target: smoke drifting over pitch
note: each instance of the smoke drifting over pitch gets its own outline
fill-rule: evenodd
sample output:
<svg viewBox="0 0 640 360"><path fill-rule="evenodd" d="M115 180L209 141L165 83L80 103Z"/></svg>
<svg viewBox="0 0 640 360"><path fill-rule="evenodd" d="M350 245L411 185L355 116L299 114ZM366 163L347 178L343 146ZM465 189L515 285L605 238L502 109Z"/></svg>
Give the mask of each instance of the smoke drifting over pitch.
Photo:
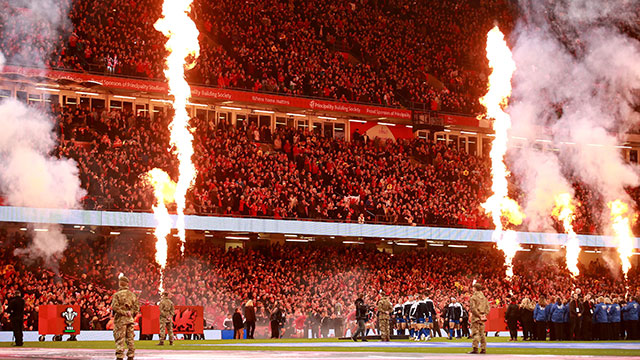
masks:
<svg viewBox="0 0 640 360"><path fill-rule="evenodd" d="M9 205L42 208L74 208L79 207L80 200L86 193L81 187L76 162L68 159L59 159L52 154L57 141L54 131L54 121L45 112L31 108L14 100L6 100L0 104L0 192ZM5 13L0 15L3 39L14 44L16 51L10 54L0 54L0 68L6 64L44 68L48 58L53 51L54 40L61 34L70 32L71 26L68 16L71 0L56 1L48 0L11 0ZM55 259L66 249L67 241L60 225L36 225L31 245L27 248L15 251L17 255L32 258L43 258L49 266L56 267Z"/></svg>
<svg viewBox="0 0 640 360"><path fill-rule="evenodd" d="M639 185L637 169L626 163L618 147L623 141L620 135L639 123L638 113L634 112L634 106L638 103L637 92L640 87L640 44L629 33L638 33L638 12L632 12L635 1L618 0L605 2L584 0L558 1L521 1L522 16L512 37L514 44L513 53L518 67L513 80L514 87L509 111L513 122L512 135L527 138L522 149L511 148L512 168L521 180L526 198L524 206L530 230L550 230L549 215L554 196L563 192L572 192L567 178L571 176L583 181L600 198L603 211L599 219L604 229L610 229L611 222L606 203L618 199L631 203L624 187ZM538 148L546 143L535 140L551 140L549 144L555 151L542 152Z"/></svg>
<svg viewBox="0 0 640 360"><path fill-rule="evenodd" d="M85 192L81 187L76 162L69 159L59 159L52 155L56 142L53 120L45 113L31 108L15 100L7 100L0 103L0 156L0 191L9 205L16 206L48 208L77 208ZM31 248L20 253L50 259L66 249L66 238L61 232L61 226L55 226L36 226L49 231L36 231Z"/></svg>

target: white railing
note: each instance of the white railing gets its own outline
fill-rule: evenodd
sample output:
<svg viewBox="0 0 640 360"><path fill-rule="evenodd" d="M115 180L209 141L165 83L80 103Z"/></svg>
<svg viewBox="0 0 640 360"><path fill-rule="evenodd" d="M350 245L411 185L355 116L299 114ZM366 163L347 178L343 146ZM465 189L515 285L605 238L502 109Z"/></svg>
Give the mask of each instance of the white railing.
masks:
<svg viewBox="0 0 640 360"><path fill-rule="evenodd" d="M238 232L296 234L312 236L334 236L393 239L413 239L443 241L491 242L492 230L394 225L367 224L332 222L286 220L188 215L185 221L187 230L205 230ZM47 224L53 223L71 225L155 228L156 223L152 213L51 209L0 206L0 222ZM518 242L522 244L543 245L563 245L566 241L566 234L534 232L517 232ZM612 237L597 235L579 235L580 246L593 247L616 247ZM640 248L640 239L636 237L634 248ZM173 227L175 227L176 217L172 215Z"/></svg>

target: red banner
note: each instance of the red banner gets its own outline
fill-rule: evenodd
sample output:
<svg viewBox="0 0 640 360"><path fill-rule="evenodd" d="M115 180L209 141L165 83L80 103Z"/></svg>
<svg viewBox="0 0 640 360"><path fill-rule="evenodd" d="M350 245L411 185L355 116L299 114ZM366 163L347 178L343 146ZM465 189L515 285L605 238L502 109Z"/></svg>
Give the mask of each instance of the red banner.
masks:
<svg viewBox="0 0 640 360"><path fill-rule="evenodd" d="M76 335L80 333L81 325L80 305L40 305L38 313L38 332L42 335Z"/></svg>
<svg viewBox="0 0 640 360"><path fill-rule="evenodd" d="M506 308L492 308L488 316L488 319L485 325L485 330L489 332L502 331L506 331L507 327L505 322L505 318Z"/></svg>
<svg viewBox="0 0 640 360"><path fill-rule="evenodd" d="M479 119L469 116L442 114L444 125L454 125L474 127L479 127Z"/></svg>
<svg viewBox="0 0 640 360"><path fill-rule="evenodd" d="M212 88L200 86L192 86L192 96L219 100L243 102L256 104L288 106L304 109L332 111L353 115L361 115L385 117L409 120L411 116L411 110L329 101L292 97L270 94L266 94L220 88ZM52 70L47 70L9 66L5 66L1 71L6 74L16 74L29 77L45 77L57 80L69 80L77 83L90 82L98 83L105 87L119 89L138 91L167 93L167 84L159 81L111 77L82 73L74 73Z"/></svg>
<svg viewBox="0 0 640 360"><path fill-rule="evenodd" d="M175 312L173 326L174 327L173 331L177 334L201 334L204 332L203 313L203 306L175 306ZM160 312L158 306L141 306L142 319L141 326L141 333L145 335L159 334L159 320Z"/></svg>

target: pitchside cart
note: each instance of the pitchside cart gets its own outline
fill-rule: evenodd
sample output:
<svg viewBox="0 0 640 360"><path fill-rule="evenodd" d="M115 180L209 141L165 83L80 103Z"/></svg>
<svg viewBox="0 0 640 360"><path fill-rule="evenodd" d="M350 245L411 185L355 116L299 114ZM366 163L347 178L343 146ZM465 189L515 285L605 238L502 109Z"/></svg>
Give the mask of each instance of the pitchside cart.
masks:
<svg viewBox="0 0 640 360"><path fill-rule="evenodd" d="M52 341L62 341L64 335L69 335L68 341L76 341L76 337L80 332L81 326L80 305L40 305L39 310L38 323L39 341L46 341L46 335L53 335Z"/></svg>
<svg viewBox="0 0 640 360"><path fill-rule="evenodd" d="M173 324L174 326L173 330L174 334L184 334L186 338L191 338L200 340L204 340L204 323L203 312L204 308L201 306L175 306L175 312ZM142 321L141 322L141 335L153 337L153 335L159 334L159 320L160 312L158 306L153 305L151 306L141 306Z"/></svg>

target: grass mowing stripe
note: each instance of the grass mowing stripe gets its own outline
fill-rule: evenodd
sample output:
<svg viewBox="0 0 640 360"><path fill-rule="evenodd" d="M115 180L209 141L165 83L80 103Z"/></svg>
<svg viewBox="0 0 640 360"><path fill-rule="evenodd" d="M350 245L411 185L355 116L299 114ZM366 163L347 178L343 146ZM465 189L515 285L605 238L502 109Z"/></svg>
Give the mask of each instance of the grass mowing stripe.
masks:
<svg viewBox="0 0 640 360"><path fill-rule="evenodd" d="M331 346L314 346L315 341L303 341L292 339L286 339L280 343L308 342L310 346L269 346L269 341L252 340L253 343L265 343L265 346L232 346L224 345L237 342L217 341L191 341L187 344L180 342L173 346L157 346L155 341L136 341L136 349L172 350L213 351L284 351L302 352L306 351L321 352L364 352L387 353L445 353L456 354L468 352L470 348L435 347L423 348L404 348L400 347L388 348L365 347L359 348ZM619 356L640 356L640 351L636 350L612 349L586 349L576 348L560 349L538 348L492 348L489 343L488 350L490 354L539 355L562 355ZM85 341L71 342L65 341L63 342L31 342L25 343L25 347L43 348L94 349L114 349L114 343L110 341ZM10 343L0 343L0 347L9 347ZM196 343L202 346L191 346Z"/></svg>

